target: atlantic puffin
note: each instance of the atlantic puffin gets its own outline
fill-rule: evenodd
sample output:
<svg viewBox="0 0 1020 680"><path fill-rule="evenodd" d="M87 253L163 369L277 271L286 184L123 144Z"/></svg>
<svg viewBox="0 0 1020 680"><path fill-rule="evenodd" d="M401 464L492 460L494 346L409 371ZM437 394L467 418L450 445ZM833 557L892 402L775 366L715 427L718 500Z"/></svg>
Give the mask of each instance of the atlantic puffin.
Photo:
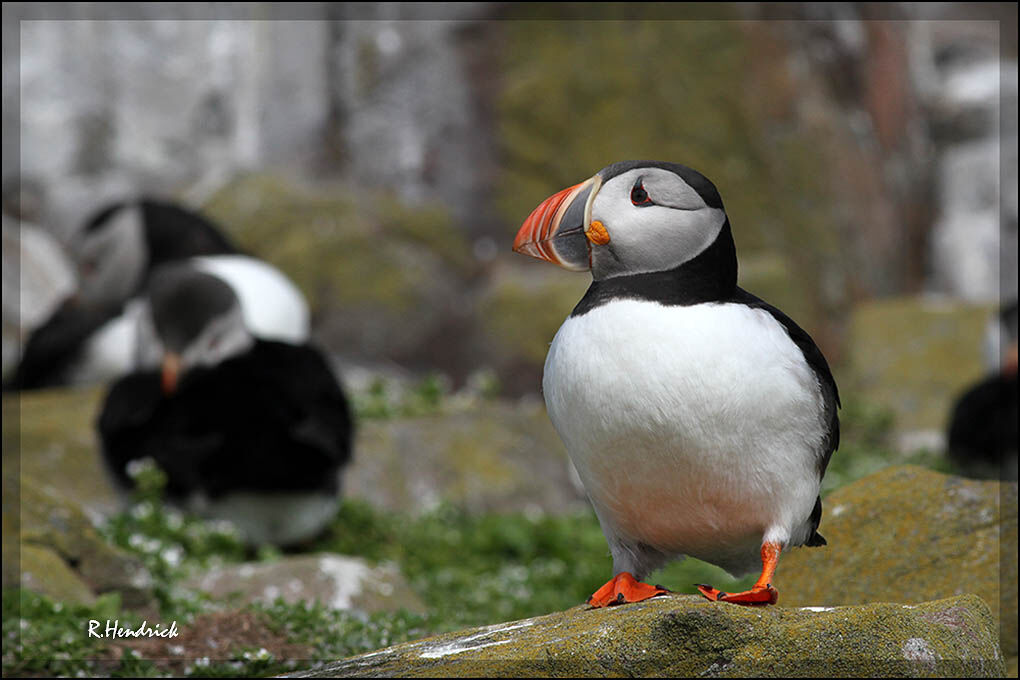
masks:
<svg viewBox="0 0 1020 680"><path fill-rule="evenodd" d="M135 352L139 323L145 312L144 290L153 271L163 264L201 256L200 263L232 285L240 298L252 331L260 337L300 343L307 340L310 316L303 295L289 279L269 264L240 252L215 224L200 214L172 203L149 198L112 204L88 219L72 249L78 266L78 288L29 338L11 387L25 389L71 384L87 384L116 378L137 367Z"/></svg>
<svg viewBox="0 0 1020 680"><path fill-rule="evenodd" d="M545 364L542 386L547 409L590 498L613 557L613 577L588 599L594 607L641 601L670 591L641 582L649 573L685 555L716 564L735 576L760 571L760 577L749 591L728 594L703 583L697 589L707 599L746 605L774 604L779 596L771 581L781 552L796 546L822 546L827 542L818 531L822 508L819 492L822 477L839 440L839 393L826 359L809 335L783 312L737 286L737 255L729 221L717 188L698 171L672 162L626 161L609 165L585 181L552 195L532 212L518 232L512 249L575 271L591 271L593 282L554 337Z"/></svg>
<svg viewBox="0 0 1020 680"><path fill-rule="evenodd" d="M149 339L143 350L157 356L158 369L135 371L112 384L97 420L104 460L117 488L126 493L132 489L131 462L150 457L167 475L166 497L170 503L213 519L230 520L250 544L292 545L313 537L336 515L343 469L351 457L353 426L351 410L340 383L321 353L313 347L256 338L246 325L240 300L230 285L187 260L166 265L155 271L147 288Z"/></svg>

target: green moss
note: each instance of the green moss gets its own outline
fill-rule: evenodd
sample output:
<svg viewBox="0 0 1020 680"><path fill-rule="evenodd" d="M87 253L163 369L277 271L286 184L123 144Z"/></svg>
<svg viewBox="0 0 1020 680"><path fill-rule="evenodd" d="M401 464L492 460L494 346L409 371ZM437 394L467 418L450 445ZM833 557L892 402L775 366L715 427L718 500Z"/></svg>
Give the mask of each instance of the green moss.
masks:
<svg viewBox="0 0 1020 680"><path fill-rule="evenodd" d="M914 603L971 592L987 602L995 619L1001 623L1002 649L1008 655L1016 655L1017 619L1016 559L1003 558L1017 555L1016 485L963 479L911 466L890 468L831 493L826 498L820 529L829 545L818 549L796 549L782 559L776 576L783 603L797 605L840 605L888 601Z"/></svg>
<svg viewBox="0 0 1020 680"><path fill-rule="evenodd" d="M434 262L463 273L472 265L469 248L444 209L437 206L408 207L393 196L361 189L354 196L351 189L340 185L306 190L278 176L254 174L241 177L220 191L202 208L210 217L224 225L242 247L273 263L294 280L315 308L327 300L337 304L378 305L398 313L419 301Z"/></svg>
<svg viewBox="0 0 1020 680"><path fill-rule="evenodd" d="M851 359L853 380L844 388L845 393L855 392L860 400L892 409L900 427L943 429L946 425L953 400L967 385L983 376L981 349L990 307L921 298L896 298L860 304L853 312L848 346L852 351Z"/></svg>
<svg viewBox="0 0 1020 680"><path fill-rule="evenodd" d="M557 271L541 271L541 264L526 263L516 268L503 271L495 276L487 293L480 302L479 312L488 342L500 348L502 353L515 356L536 365L544 364L549 345L564 320L583 295L590 282L590 276Z"/></svg>

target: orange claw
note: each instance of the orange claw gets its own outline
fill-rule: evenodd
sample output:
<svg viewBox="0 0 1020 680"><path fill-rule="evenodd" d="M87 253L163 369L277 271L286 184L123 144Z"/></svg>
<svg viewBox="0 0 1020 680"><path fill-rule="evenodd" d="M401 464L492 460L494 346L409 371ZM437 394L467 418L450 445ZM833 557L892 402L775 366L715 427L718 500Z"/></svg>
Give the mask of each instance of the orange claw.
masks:
<svg viewBox="0 0 1020 680"><path fill-rule="evenodd" d="M776 604L778 600L778 592L770 583L776 568L781 548L777 543L764 543L761 552L763 567L761 576L750 590L739 593L727 593L716 589L706 584L697 584L697 589L703 596L712 601L721 601L748 606L759 606Z"/></svg>
<svg viewBox="0 0 1020 680"><path fill-rule="evenodd" d="M670 593L667 589L637 581L630 572L622 572L614 577L595 592L588 600L588 604L595 608L642 601L660 595Z"/></svg>

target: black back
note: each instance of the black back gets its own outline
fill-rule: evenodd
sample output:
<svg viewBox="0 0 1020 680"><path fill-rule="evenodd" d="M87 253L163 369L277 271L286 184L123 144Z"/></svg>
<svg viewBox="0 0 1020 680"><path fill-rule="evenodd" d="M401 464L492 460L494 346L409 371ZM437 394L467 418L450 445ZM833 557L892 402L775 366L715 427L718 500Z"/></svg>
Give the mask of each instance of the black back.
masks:
<svg viewBox="0 0 1020 680"><path fill-rule="evenodd" d="M162 202L151 199L140 200L145 228L145 238L149 253L148 265L150 270L163 263L197 255L233 254L240 252L217 226L200 214L171 203Z"/></svg>
<svg viewBox="0 0 1020 680"><path fill-rule="evenodd" d="M954 406L948 431L948 452L951 459L966 472L980 475L1008 468L1008 457L1016 458L1018 453L1018 385L1016 371L1009 374L999 373L987 377L965 391L959 398Z"/></svg>
<svg viewBox="0 0 1020 680"><path fill-rule="evenodd" d="M38 389L66 384L68 371L86 339L106 323L123 312L123 304L97 305L81 305L72 300L68 300L58 307L45 324L34 330L26 344L13 378L4 385L4 390Z"/></svg>
<svg viewBox="0 0 1020 680"><path fill-rule="evenodd" d="M257 340L251 351L210 368L197 368L184 375L174 395L163 396L158 371L138 372L117 381L109 391L97 423L107 466L123 489L133 485L126 471L129 462L150 456L168 475L167 495L178 501L199 490L214 499L233 491L283 492L308 491L338 492L337 471L351 459L353 420L347 399L320 353L309 347Z"/></svg>
<svg viewBox="0 0 1020 680"><path fill-rule="evenodd" d="M199 254L230 254L240 252L215 224L200 214L175 204L151 198L143 198L136 202L141 208L145 241L149 258L148 266L152 268L163 263ZM119 211L134 204L130 202L118 202L104 208L88 219L84 228L87 233L99 230Z"/></svg>

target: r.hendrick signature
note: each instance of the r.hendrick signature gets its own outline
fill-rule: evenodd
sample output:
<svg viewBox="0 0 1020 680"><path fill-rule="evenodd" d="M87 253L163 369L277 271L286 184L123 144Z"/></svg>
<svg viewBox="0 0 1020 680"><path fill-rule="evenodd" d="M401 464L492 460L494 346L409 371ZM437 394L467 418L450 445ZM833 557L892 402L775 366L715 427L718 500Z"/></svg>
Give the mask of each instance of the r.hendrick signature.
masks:
<svg viewBox="0 0 1020 680"><path fill-rule="evenodd" d="M179 635L176 621L173 621L169 627L164 628L162 623L158 623L154 626L149 626L147 621L143 621L141 625L134 629L119 626L119 620L107 620L105 630L100 631L101 622L97 620L89 620L88 627L88 636L99 638L126 638L131 637L135 638L150 637L173 638Z"/></svg>

